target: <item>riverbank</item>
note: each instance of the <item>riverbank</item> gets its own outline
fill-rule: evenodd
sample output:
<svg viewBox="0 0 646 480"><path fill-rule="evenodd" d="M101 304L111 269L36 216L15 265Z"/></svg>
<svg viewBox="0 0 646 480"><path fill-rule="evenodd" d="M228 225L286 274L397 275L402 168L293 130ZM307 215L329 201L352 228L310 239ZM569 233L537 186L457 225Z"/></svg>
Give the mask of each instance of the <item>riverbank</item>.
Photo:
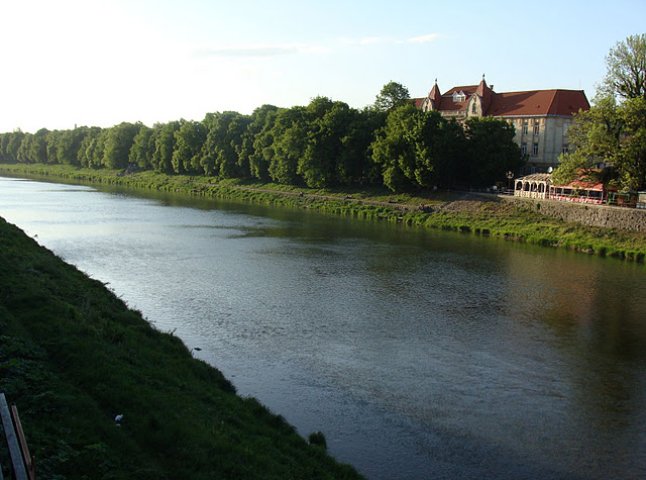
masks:
<svg viewBox="0 0 646 480"><path fill-rule="evenodd" d="M100 282L92 279L39 245L17 228L0 218L0 386L10 402L17 404L31 452L36 458L38 478L200 479L217 478L273 479L352 479L361 477L350 467L338 464L320 447L309 445L282 418L271 413L254 399L238 397L232 384L217 370L192 356L191 351L175 336L157 331L137 312L131 310ZM119 425L115 421L115 415L124 415Z"/></svg>
<svg viewBox="0 0 646 480"><path fill-rule="evenodd" d="M360 219L396 222L412 227L440 229L527 243L644 263L646 256L646 234L606 228L585 226L544 216L530 203L504 201L493 195L482 196L459 193L435 192L421 195L405 194L392 194L387 191L371 189L355 190L308 189L291 186L234 180L220 180L202 176L168 175L148 171L125 174L121 171L84 169L61 165L2 164L0 173L35 178L94 184L117 185L128 188L164 191L185 195L246 201L263 204L303 208L329 214L349 216Z"/></svg>

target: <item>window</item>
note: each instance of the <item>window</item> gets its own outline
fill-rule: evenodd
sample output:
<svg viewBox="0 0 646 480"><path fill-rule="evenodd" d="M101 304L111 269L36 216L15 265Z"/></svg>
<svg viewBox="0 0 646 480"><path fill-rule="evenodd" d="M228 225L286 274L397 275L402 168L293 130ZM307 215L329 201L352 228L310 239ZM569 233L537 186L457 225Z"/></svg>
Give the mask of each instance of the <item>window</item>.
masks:
<svg viewBox="0 0 646 480"><path fill-rule="evenodd" d="M472 114L476 114L477 112L477 106L475 100L472 103Z"/></svg>
<svg viewBox="0 0 646 480"><path fill-rule="evenodd" d="M523 122L523 126L522 130L523 134L527 134L528 132L528 121L526 118Z"/></svg>
<svg viewBox="0 0 646 480"><path fill-rule="evenodd" d="M535 120L533 128L533 133L535 136L539 135L540 129L540 124L538 120Z"/></svg>
<svg viewBox="0 0 646 480"><path fill-rule="evenodd" d="M532 156L537 156L538 154L539 148L539 144L535 142L534 144L533 142L532 152Z"/></svg>
<svg viewBox="0 0 646 480"><path fill-rule="evenodd" d="M521 145L521 155L523 156L527 155L527 143L523 142Z"/></svg>
<svg viewBox="0 0 646 480"><path fill-rule="evenodd" d="M569 145L567 144L563 144L562 151L562 153L566 154L569 153Z"/></svg>

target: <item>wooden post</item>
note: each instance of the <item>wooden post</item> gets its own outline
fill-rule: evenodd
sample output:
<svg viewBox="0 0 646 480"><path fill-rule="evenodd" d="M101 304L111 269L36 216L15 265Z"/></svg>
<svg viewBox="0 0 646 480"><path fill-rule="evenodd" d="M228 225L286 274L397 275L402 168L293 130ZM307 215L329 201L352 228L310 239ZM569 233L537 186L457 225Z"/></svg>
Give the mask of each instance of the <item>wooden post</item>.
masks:
<svg viewBox="0 0 646 480"><path fill-rule="evenodd" d="M18 441L4 393L0 393L0 415L13 467L13 472L15 480L29 480Z"/></svg>
<svg viewBox="0 0 646 480"><path fill-rule="evenodd" d="M35 464L29 450L16 406L12 404L11 409L11 414L21 450L23 455L24 463L25 463L29 480L35 480Z"/></svg>

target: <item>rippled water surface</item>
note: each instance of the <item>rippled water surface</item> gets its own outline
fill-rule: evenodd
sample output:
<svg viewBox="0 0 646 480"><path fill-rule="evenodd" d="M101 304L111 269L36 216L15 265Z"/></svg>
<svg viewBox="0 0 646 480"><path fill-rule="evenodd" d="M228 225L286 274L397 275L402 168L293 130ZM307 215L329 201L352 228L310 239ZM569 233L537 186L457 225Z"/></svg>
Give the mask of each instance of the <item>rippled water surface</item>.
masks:
<svg viewBox="0 0 646 480"><path fill-rule="evenodd" d="M175 331L197 355L221 369L244 395L254 396L295 425L303 435L321 429L326 435L330 452L341 461L351 463L370 479L538 478L571 479L646 478L646 267L568 253L455 234L413 231L394 226L327 217L300 211L152 196L130 196L117 191L98 191L93 188L0 178L0 214L69 262L104 282L163 331Z"/></svg>

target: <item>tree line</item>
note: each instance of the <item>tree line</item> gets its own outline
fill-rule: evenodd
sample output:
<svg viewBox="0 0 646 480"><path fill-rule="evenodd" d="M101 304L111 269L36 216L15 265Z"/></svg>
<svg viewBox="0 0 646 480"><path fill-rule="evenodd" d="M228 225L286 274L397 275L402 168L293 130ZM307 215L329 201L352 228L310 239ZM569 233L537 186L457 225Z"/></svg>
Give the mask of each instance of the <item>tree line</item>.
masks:
<svg viewBox="0 0 646 480"><path fill-rule="evenodd" d="M244 178L317 188L334 186L383 185L394 191L461 185L484 186L503 180L506 170L516 170L522 163L521 153L513 140L514 128L505 121L491 118L470 118L463 125L434 112L423 112L412 105L405 87L390 81L377 97L376 105L360 110L349 107L346 103L323 97L314 98L308 105L284 108L264 104L249 115L230 111L208 113L202 121L179 120L147 126L141 123L124 122L109 128L83 126L68 130L39 130L33 134L17 131L0 134L0 161L7 163L33 163L64 164L92 168L126 169L135 165L140 169L173 174L204 175L222 178Z"/></svg>

